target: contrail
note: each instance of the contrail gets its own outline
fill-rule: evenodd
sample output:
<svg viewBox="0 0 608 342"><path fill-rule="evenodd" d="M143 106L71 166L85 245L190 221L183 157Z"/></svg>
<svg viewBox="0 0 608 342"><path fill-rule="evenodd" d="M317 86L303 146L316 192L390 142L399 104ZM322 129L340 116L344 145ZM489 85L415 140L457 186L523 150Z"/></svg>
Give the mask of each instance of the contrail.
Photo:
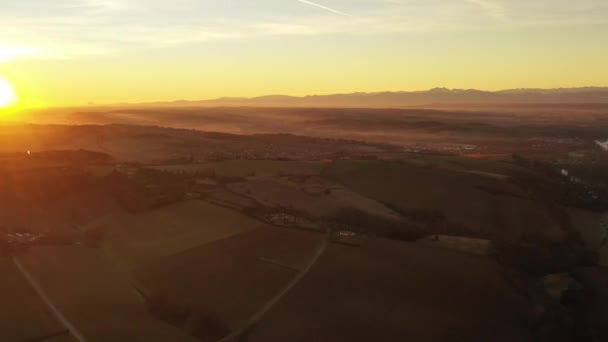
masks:
<svg viewBox="0 0 608 342"><path fill-rule="evenodd" d="M352 15L343 12L326 7L319 4L314 3L309 1L303 0L297 0L297 1L314 6L331 12L344 16L348 16L350 17Z"/></svg>

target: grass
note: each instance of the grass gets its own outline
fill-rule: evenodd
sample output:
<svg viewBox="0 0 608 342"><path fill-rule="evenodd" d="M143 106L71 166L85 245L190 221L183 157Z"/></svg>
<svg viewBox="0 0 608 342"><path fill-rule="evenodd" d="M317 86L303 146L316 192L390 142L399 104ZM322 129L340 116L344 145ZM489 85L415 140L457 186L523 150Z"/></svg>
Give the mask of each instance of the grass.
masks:
<svg viewBox="0 0 608 342"><path fill-rule="evenodd" d="M598 251L599 261L599 265L601 265L603 267L608 267L608 246L604 246Z"/></svg>
<svg viewBox="0 0 608 342"><path fill-rule="evenodd" d="M324 176L338 182L363 195L384 203L407 216L423 211L433 211L445 216L449 222L464 227L471 232L475 232L481 237L498 237L514 239L525 233L534 232L550 238L562 238L562 233L559 221L540 203L525 198L526 194L518 187L510 183L461 171L451 166L442 166L429 160L427 165L422 166L403 162L378 162L354 163L350 161L338 161L325 172ZM476 159L471 167L481 170Z"/></svg>
<svg viewBox="0 0 608 342"><path fill-rule="evenodd" d="M0 301L2 304L2 313L0 316L0 341L27 341L42 336L50 335L66 329L51 315L43 302L21 274L13 263L9 258L0 257L0 275L3 279L0 283Z"/></svg>
<svg viewBox="0 0 608 342"><path fill-rule="evenodd" d="M154 318L148 313L146 307L129 280L121 272L117 271L100 250L77 247L39 247L30 250L20 258L27 269L40 284L52 301L89 341L167 341L171 340L194 341L177 329Z"/></svg>
<svg viewBox="0 0 608 342"><path fill-rule="evenodd" d="M64 167L68 165L68 163L55 160L44 159L42 158L30 157L24 154L23 156L4 158L0 157L0 167L4 169L9 172L15 173L28 171L43 170L47 169Z"/></svg>
<svg viewBox="0 0 608 342"><path fill-rule="evenodd" d="M0 213L0 221L2 225L10 229L20 228L41 233L72 231L74 226L83 224L88 221L98 218L120 208L120 203L113 194L116 187L112 182L92 179L88 176L77 172L67 172L61 171L55 172L39 170L31 173L12 174L6 179L8 186L0 185L0 202L2 206ZM0 174L0 184L5 180Z"/></svg>
<svg viewBox="0 0 608 342"><path fill-rule="evenodd" d="M341 209L353 207L368 213L391 219L399 218L397 214L379 203L324 180L320 181L316 176L307 180L296 182L292 181L272 179L256 179L230 185L229 188L236 193L253 198L268 207L280 208L285 207L316 217L324 217L333 215Z"/></svg>
<svg viewBox="0 0 608 342"><path fill-rule="evenodd" d="M153 294L179 307L186 307L193 311L204 315L224 328L233 329L247 319L279 291L306 263L313 253L321 238L321 234L266 226L258 229L202 246L139 268L136 273L138 278Z"/></svg>
<svg viewBox="0 0 608 342"><path fill-rule="evenodd" d="M125 262L129 268L139 264L175 254L250 230L260 225L260 223L235 211L216 206L203 201L194 200L182 202L155 210L136 214L119 213L107 216L102 219L89 224L83 229L103 229L103 246Z"/></svg>
<svg viewBox="0 0 608 342"><path fill-rule="evenodd" d="M244 177L252 175L261 176L277 176L282 174L305 175L318 175L326 165L326 162L307 161L285 161L263 160L232 160L228 161L209 162L198 164L170 165L157 166L153 167L158 170L179 173L204 173L215 172L217 175L229 177Z"/></svg>
<svg viewBox="0 0 608 342"><path fill-rule="evenodd" d="M109 175L116 169L114 166L104 165L89 165L84 168L87 173L95 177L105 177Z"/></svg>
<svg viewBox="0 0 608 342"><path fill-rule="evenodd" d="M267 342L295 340L302 341L396 341L400 340L423 341L524 341L526 333L523 323L518 322L518 311L513 303L512 293L503 279L498 265L492 260L452 251L426 247L416 243L402 243L384 240L376 240L360 248L332 244L311 271L283 300L279 302L251 332L246 341L253 342L263 341ZM493 322L486 325L479 322Z"/></svg>
<svg viewBox="0 0 608 342"><path fill-rule="evenodd" d="M604 214L581 209L569 208L568 212L573 225L581 234L581 236L587 247L595 250L601 247L602 243L607 239L606 235L608 234L608 227L605 227L602 223L603 216L608 218L608 214Z"/></svg>
<svg viewBox="0 0 608 342"><path fill-rule="evenodd" d="M498 158L481 158L461 156L456 155L452 156L436 155L429 155L404 153L402 154L395 154L387 159L399 160L405 163L416 166L434 167L446 170L460 171L464 172L471 171L478 171L497 174L510 175L526 171L514 163L510 157Z"/></svg>

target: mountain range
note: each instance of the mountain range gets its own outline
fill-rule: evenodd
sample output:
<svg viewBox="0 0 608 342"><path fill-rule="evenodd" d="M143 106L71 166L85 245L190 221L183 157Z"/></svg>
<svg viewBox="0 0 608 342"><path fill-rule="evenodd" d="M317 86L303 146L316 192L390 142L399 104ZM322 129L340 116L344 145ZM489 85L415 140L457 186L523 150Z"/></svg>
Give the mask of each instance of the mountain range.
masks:
<svg viewBox="0 0 608 342"><path fill-rule="evenodd" d="M227 97L209 100L191 101L182 100L170 102L163 102L147 103L138 105L168 106L241 107L339 107L343 108L356 107L366 107L370 108L383 107L399 107L469 105L511 105L558 104L608 104L608 87L585 87L581 88L535 89L516 89L496 91L484 91L472 89L459 89L437 88L425 91L357 93L322 95L314 95L301 97L281 95L272 95L250 98Z"/></svg>

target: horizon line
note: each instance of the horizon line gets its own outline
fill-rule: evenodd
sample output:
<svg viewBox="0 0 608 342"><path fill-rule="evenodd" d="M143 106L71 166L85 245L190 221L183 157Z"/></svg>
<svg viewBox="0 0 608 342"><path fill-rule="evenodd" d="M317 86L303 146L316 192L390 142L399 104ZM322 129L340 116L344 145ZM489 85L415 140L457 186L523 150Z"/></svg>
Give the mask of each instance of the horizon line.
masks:
<svg viewBox="0 0 608 342"><path fill-rule="evenodd" d="M566 86L546 88L540 87L507 88L495 90L491 90L475 88L458 88L436 87L419 90L403 90L381 91L364 91L316 93L305 95L290 95L278 93L253 96L225 96L209 98L187 99L161 100L140 101L136 100L125 102L103 102L97 103L93 100L86 103L74 104L38 105L29 107L17 105L18 108L12 110L56 109L67 108L105 107L135 105L158 104L167 104L179 102L200 102L226 100L250 100L268 97L278 97L301 98L348 95L365 94L377 94L390 93L394 94L405 93L421 93L430 92L435 90L456 91L475 91L487 93L497 93L511 91L551 91L566 90L597 89L608 90L608 85L603 86Z"/></svg>

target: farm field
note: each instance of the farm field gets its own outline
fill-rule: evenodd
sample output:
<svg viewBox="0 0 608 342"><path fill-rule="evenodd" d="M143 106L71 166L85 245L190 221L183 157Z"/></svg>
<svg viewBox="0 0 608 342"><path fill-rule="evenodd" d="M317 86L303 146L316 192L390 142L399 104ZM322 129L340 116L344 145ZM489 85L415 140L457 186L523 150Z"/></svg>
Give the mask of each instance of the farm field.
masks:
<svg viewBox="0 0 608 342"><path fill-rule="evenodd" d="M267 176L277 176L282 174L299 175L319 175L328 162L314 161L285 161L263 160L232 160L230 161L207 162L196 164L172 165L155 166L154 169L177 173L205 173L214 172L218 175L228 177Z"/></svg>
<svg viewBox="0 0 608 342"><path fill-rule="evenodd" d="M436 110L425 108L384 109L380 108L262 108L245 107L225 108L202 108L193 103L193 107L142 106L138 108L120 107L67 109L55 111L51 117L42 111L31 115L31 121L46 123L77 122L81 124L105 124L114 123L185 128L183 134L169 133L160 131L140 132L134 137L127 137L125 125L117 125L100 130L89 128L89 134L75 134L70 140L38 128L29 140L6 133L6 140L0 134L0 150L28 146L38 147L61 143L65 146L102 147L123 158L146 159L156 156L170 156L173 148L183 150L185 154L192 151L191 145L209 146L216 151L229 148L215 143L227 141L221 135L208 135L198 140L191 129L213 132L222 132L251 135L285 133L334 139L338 138L377 142L417 149L427 147L438 150L466 145L475 146L474 150L458 151L471 155L509 155L516 151L555 155L574 150L602 149L595 141L605 141L608 123L604 118L606 105L554 105L513 106L491 105L478 107L456 106L438 106ZM234 139L233 145L241 150L253 148L262 139L250 138L251 142L243 144L241 139ZM288 140L283 136L284 143L273 146L273 150L283 152L291 151L293 139ZM369 146L365 148L349 148L360 151L374 149Z"/></svg>
<svg viewBox="0 0 608 342"><path fill-rule="evenodd" d="M37 338L62 332L66 330L52 315L44 303L19 271L13 262L10 258L0 257L0 274L2 277L0 284L0 303L2 303L2 314L0 318L0 341L26 341L33 340Z"/></svg>
<svg viewBox="0 0 608 342"><path fill-rule="evenodd" d="M193 157L197 160L238 160L249 159L253 160L264 159L277 161L278 159L317 160L328 158L337 153L368 152L372 151L387 152L396 149L382 144L346 141L265 132L270 134L237 135L233 134L217 133L222 130L195 131L188 127L184 129L166 128L172 125L152 126L155 122L139 123L147 126L135 126L128 120L122 124L107 124L116 122L105 122L101 125L0 125L0 153L23 153L29 150L33 152L53 150L83 150L100 152L110 155L118 162L140 162L157 164L164 161L184 159ZM263 166L262 171L267 170L267 166Z"/></svg>
<svg viewBox="0 0 608 342"><path fill-rule="evenodd" d="M483 172L506 175L506 176L527 171L514 163L511 155L485 155L481 154L473 155L447 155L429 154L413 153L409 153L378 154L378 158L382 160L397 160L411 165L429 167L435 167L448 170L467 172Z"/></svg>
<svg viewBox="0 0 608 342"><path fill-rule="evenodd" d="M573 225L581 232L581 236L585 244L592 249L599 249L608 239L608 213L600 213L571 208L568 211L570 217Z"/></svg>
<svg viewBox="0 0 608 342"><path fill-rule="evenodd" d="M63 167L67 166L67 163L54 160L50 160L34 158L28 157L24 150L19 156L12 155L9 157L0 157L0 168L8 172L15 173L44 169L50 169Z"/></svg>
<svg viewBox="0 0 608 342"><path fill-rule="evenodd" d="M221 206L227 206L234 209L241 210L248 208L253 208L260 205L253 199L239 194L228 190L229 189L217 187L210 189L205 189L204 194L208 196L208 200Z"/></svg>
<svg viewBox="0 0 608 342"><path fill-rule="evenodd" d="M88 341L196 341L181 331L151 316L147 311L142 299L130 282L114 269L100 250L77 247L36 247L19 256L19 259L31 275L39 284L57 307Z"/></svg>
<svg viewBox="0 0 608 342"><path fill-rule="evenodd" d="M604 246L598 250L599 258L599 264L604 267L608 267L608 246Z"/></svg>
<svg viewBox="0 0 608 342"><path fill-rule="evenodd" d="M73 337L69 335L65 336L62 336L52 337L44 340L44 342L77 342L77 340Z"/></svg>
<svg viewBox="0 0 608 342"><path fill-rule="evenodd" d="M0 165L0 200L3 209L0 213L1 226L11 226L38 232L73 230L74 225L80 225L121 208L112 194L119 185L107 179L95 179L77 169L67 168L34 169L22 172L14 172L4 169Z"/></svg>
<svg viewBox="0 0 608 342"><path fill-rule="evenodd" d="M292 181L288 179L258 178L239 183L231 184L227 187L234 192L251 197L268 207L287 207L317 217L323 217L333 215L341 209L350 208L355 208L362 211L391 220L399 220L399 215L382 204L353 192L341 186L316 177L310 177L304 180Z"/></svg>
<svg viewBox="0 0 608 342"><path fill-rule="evenodd" d="M416 165L400 162L364 162L338 161L325 172L324 176L339 183L363 195L377 200L408 215L424 212L435 212L445 216L449 222L459 225L481 236L496 237L514 239L525 233L535 233L549 238L558 239L563 235L560 224L553 216L549 210L540 203L521 197L525 194L515 185L486 177L434 166Z"/></svg>
<svg viewBox="0 0 608 342"><path fill-rule="evenodd" d="M402 243L385 240L376 240L359 249L332 244L311 271L244 339L251 342L298 341L389 341L401 340L422 341L530 341L530 337L519 317L520 312L512 293L502 277L499 266L490 259L453 251L427 247L414 243Z"/></svg>
<svg viewBox="0 0 608 342"><path fill-rule="evenodd" d="M0 159L0 252L9 262L0 265L3 282L0 303L6 306L0 341L17 342L73 341L73 337L59 334L48 341L40 338L63 330L10 261L16 255L66 316L92 341L186 341L217 342L225 335L244 332L242 342L289 341L529 341L532 334L542 341L577 340L577 331L593 331L594 304L603 300L592 290L605 284L594 277L586 283L575 273L583 268L601 275L608 262L606 231L608 155L594 140L605 141L605 120L592 115L560 116L561 123L547 124L549 117L529 117L507 113L364 109L177 109L124 112L117 106L116 111L74 114L79 117L88 115L139 119L158 125L186 114L200 125L184 125L184 129L132 125L74 126L0 125ZM204 128L209 118L246 120L251 110L273 129L281 126L292 134L268 134L263 127L249 127L246 135L194 131L192 127ZM570 280L571 288L547 289L543 280L555 275Z"/></svg>
<svg viewBox="0 0 608 342"><path fill-rule="evenodd" d="M109 215L97 221L92 222L83 227L82 230L98 229L103 232L103 247L127 265L127 268L133 268L140 264L179 253L253 229L262 224L257 221L231 210L216 206L203 201L193 200L178 203L158 209L136 214L122 212Z"/></svg>
<svg viewBox="0 0 608 342"><path fill-rule="evenodd" d="M491 254L493 246L491 240L477 239L473 238L457 237L453 236L434 235L416 241L418 243L433 247L450 249L472 254L487 256Z"/></svg>
<svg viewBox="0 0 608 342"><path fill-rule="evenodd" d="M226 333L239 326L287 284L292 277L308 262L322 238L322 234L317 233L266 226L198 247L138 268L135 273L140 282L146 286L153 296L157 296L180 307L186 307L214 322L220 327L218 333Z"/></svg>

